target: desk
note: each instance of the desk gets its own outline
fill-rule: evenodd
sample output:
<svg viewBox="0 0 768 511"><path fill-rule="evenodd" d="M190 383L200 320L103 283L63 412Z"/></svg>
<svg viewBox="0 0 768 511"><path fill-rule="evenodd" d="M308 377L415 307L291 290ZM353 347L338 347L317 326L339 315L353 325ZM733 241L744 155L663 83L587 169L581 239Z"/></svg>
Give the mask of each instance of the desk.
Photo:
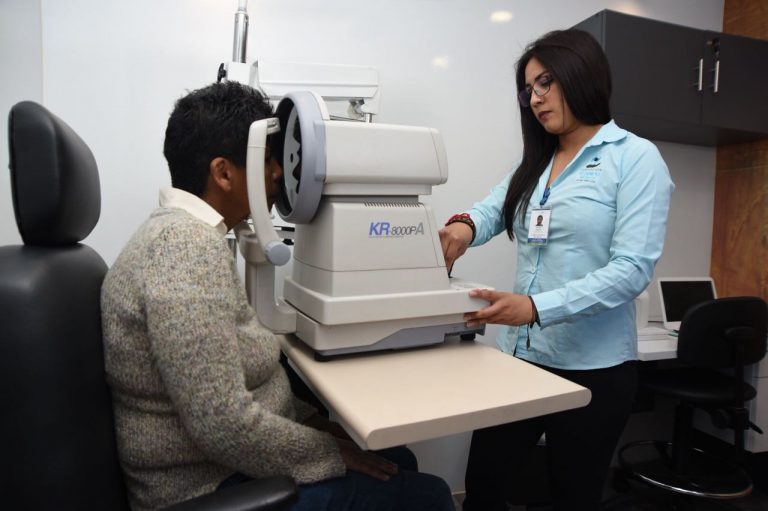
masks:
<svg viewBox="0 0 768 511"><path fill-rule="evenodd" d="M344 357L325 362L317 362L309 348L293 336L278 336L282 349L292 366L358 444L363 448L380 449L415 442L585 406L592 398L589 390L481 343L450 341L434 346L397 352L386 352Z"/></svg>
<svg viewBox="0 0 768 511"><path fill-rule="evenodd" d="M677 354L677 339L669 337L671 339L663 340L638 341L638 359L641 361L650 361L672 359L676 358Z"/></svg>
<svg viewBox="0 0 768 511"><path fill-rule="evenodd" d="M638 330L638 359L641 361L651 361L673 359L677 358L677 337L669 335L653 336L653 340L644 340L642 334L643 330ZM649 322L647 328L662 330L662 324L659 322Z"/></svg>

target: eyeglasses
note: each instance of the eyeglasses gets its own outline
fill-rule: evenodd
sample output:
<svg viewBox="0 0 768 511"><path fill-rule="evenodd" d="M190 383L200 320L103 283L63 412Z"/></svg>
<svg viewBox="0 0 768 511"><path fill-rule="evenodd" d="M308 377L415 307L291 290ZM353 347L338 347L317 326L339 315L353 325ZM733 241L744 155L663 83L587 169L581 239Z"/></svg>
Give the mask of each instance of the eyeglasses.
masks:
<svg viewBox="0 0 768 511"><path fill-rule="evenodd" d="M531 98L534 93L539 97L543 97L547 94L554 79L551 75L545 74L540 77L534 82L532 87L527 86L522 90L518 92L518 100L521 106L525 108L530 107Z"/></svg>

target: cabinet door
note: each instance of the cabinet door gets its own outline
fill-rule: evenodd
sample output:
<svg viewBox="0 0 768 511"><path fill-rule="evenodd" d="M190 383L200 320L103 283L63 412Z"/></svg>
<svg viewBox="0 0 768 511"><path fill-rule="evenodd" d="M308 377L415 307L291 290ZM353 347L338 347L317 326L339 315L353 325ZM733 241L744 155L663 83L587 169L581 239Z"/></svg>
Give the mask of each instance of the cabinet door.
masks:
<svg viewBox="0 0 768 511"><path fill-rule="evenodd" d="M706 48L708 63L705 84L702 120L704 124L726 129L762 133L768 133L768 101L766 97L768 90L768 41L759 40L712 32L707 34L707 41L715 41ZM716 59L714 53L719 43L719 74L717 82L718 90L714 90L716 79L715 67Z"/></svg>
<svg viewBox="0 0 768 511"><path fill-rule="evenodd" d="M699 62L702 56L703 34L700 30L607 11L604 47L612 68L613 82L613 92L612 107L617 118L623 114L645 118L685 123L699 123L701 119L701 94L698 90Z"/></svg>

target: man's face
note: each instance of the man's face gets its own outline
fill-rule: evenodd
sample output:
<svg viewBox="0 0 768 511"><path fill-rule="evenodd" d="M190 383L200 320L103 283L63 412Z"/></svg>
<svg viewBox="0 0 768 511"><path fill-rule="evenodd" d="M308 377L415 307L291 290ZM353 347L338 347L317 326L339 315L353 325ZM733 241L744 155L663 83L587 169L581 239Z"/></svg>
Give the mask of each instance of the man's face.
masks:
<svg viewBox="0 0 768 511"><path fill-rule="evenodd" d="M278 182L282 175L282 169L276 160L272 157L269 148L265 152L264 175L267 206L268 211L271 210L277 197L279 187ZM237 167L237 171L236 196L235 200L238 207L238 211L242 213L242 219L246 218L250 213L250 207L248 198L247 187L246 168Z"/></svg>
<svg viewBox="0 0 768 511"><path fill-rule="evenodd" d="M282 178L283 172L282 168L274 157L272 157L270 149L268 147L265 154L264 172L265 186L268 208L270 211L277 197L279 186L278 182Z"/></svg>

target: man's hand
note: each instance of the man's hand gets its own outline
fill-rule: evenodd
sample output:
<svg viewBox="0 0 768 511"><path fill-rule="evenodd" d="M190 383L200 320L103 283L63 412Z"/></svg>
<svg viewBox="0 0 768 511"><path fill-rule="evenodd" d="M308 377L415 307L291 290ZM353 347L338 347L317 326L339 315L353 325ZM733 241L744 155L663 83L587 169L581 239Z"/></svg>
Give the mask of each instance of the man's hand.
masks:
<svg viewBox="0 0 768 511"><path fill-rule="evenodd" d="M476 289L469 292L470 297L483 299L491 303L487 307L464 315L464 319L470 328L477 327L487 323L517 326L530 323L534 318L534 313L531 301L526 295L521 295L508 292L495 291L484 289Z"/></svg>
<svg viewBox="0 0 768 511"><path fill-rule="evenodd" d="M350 441L336 438L336 440L343 460L348 470L356 471L384 481L389 480L390 476L398 473L398 465L373 453L361 450L357 445Z"/></svg>
<svg viewBox="0 0 768 511"><path fill-rule="evenodd" d="M315 413L308 417L303 423L306 426L322 431L328 432L335 437L347 440L352 440L340 424L332 421L317 413Z"/></svg>
<svg viewBox="0 0 768 511"><path fill-rule="evenodd" d="M453 265L456 260L465 253L471 242L473 233L471 227L464 223L460 222L454 222L443 228L438 231L447 269L449 273Z"/></svg>
<svg viewBox="0 0 768 511"><path fill-rule="evenodd" d="M363 473L380 480L388 480L390 475L398 473L398 466L394 463L373 453L361 450L350 438L339 424L331 421L319 414L312 414L303 424L318 430L327 432L334 436L343 460L348 470L352 470Z"/></svg>

